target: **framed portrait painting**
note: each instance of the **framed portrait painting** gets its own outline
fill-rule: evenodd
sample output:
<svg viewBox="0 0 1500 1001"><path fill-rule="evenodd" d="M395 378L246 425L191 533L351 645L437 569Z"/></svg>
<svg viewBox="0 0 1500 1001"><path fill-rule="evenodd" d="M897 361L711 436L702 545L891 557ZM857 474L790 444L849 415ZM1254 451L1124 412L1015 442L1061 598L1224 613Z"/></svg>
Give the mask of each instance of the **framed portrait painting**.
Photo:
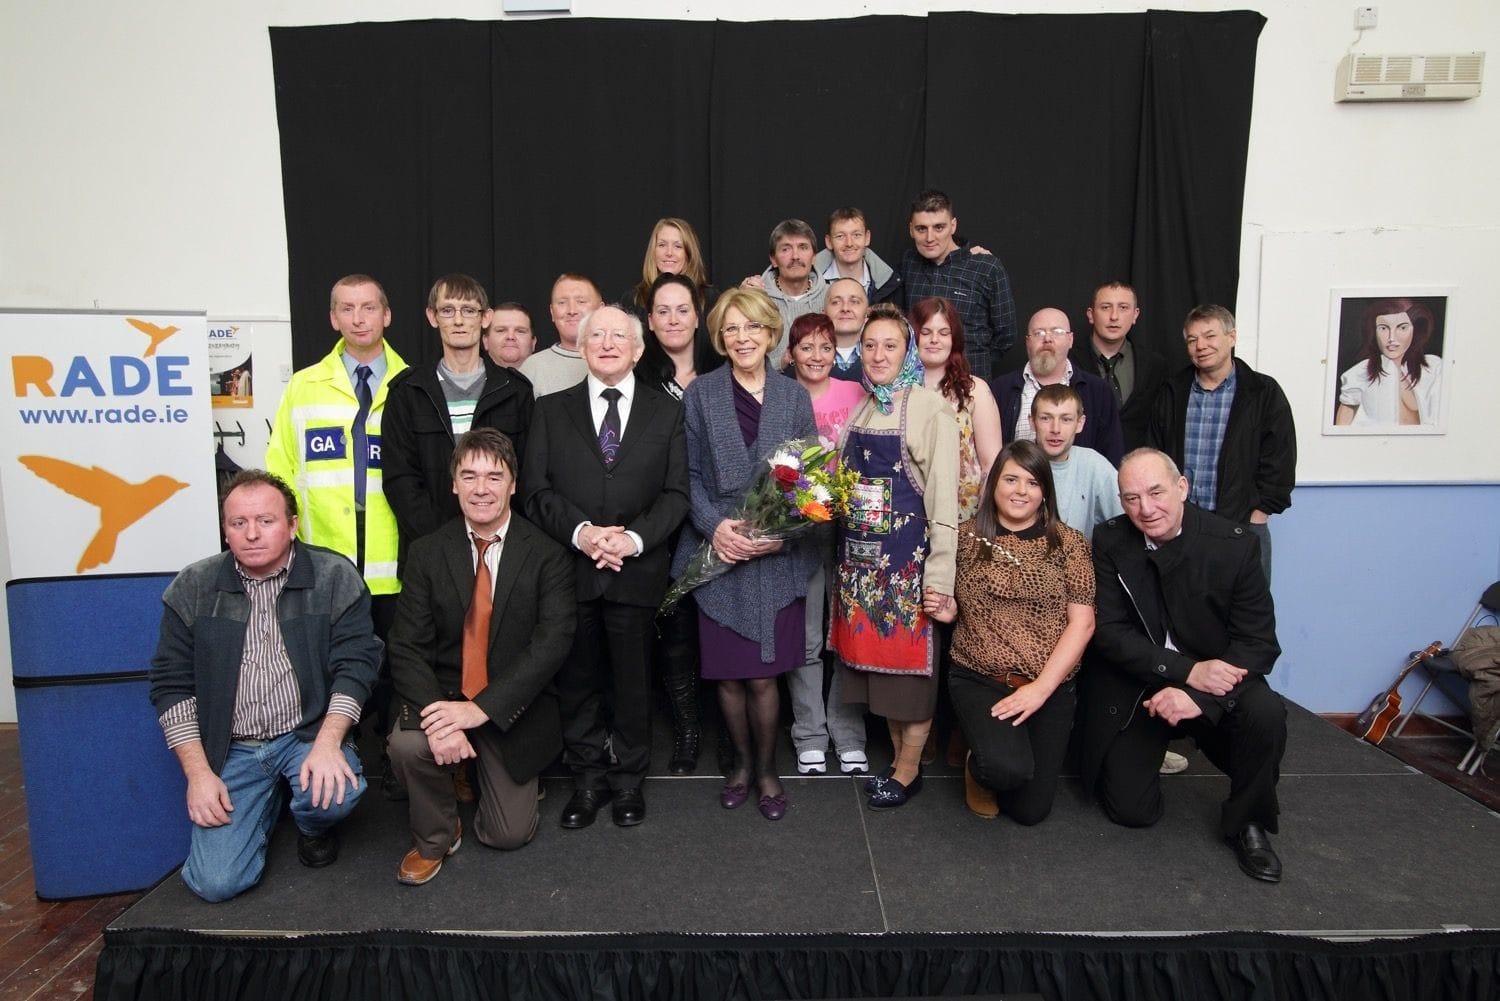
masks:
<svg viewBox="0 0 1500 1001"><path fill-rule="evenodd" d="M1451 391L1444 365L1445 346L1450 340L1446 326L1447 307L1452 288L1380 288L1336 289L1332 291L1328 352L1329 386L1323 429L1325 435L1443 435L1446 395Z"/></svg>

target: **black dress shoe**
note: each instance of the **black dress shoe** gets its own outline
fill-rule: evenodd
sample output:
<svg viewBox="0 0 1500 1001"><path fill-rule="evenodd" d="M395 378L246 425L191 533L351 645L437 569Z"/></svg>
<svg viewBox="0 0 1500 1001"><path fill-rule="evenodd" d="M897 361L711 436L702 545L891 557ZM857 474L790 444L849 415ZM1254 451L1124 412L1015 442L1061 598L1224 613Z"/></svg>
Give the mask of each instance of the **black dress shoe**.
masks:
<svg viewBox="0 0 1500 1001"><path fill-rule="evenodd" d="M611 797L608 789L578 789L572 795L562 811L560 823L564 829L582 829L592 824L598 811Z"/></svg>
<svg viewBox="0 0 1500 1001"><path fill-rule="evenodd" d="M646 806L641 789L637 788L622 790L615 793L612 809L613 822L618 826L625 827L638 825L645 819Z"/></svg>
<svg viewBox="0 0 1500 1001"><path fill-rule="evenodd" d="M1280 882L1282 873L1282 865L1271 845L1268 835L1260 825L1250 822L1237 835L1226 838L1235 852L1240 868L1250 877L1269 882Z"/></svg>
<svg viewBox="0 0 1500 1001"><path fill-rule="evenodd" d="M696 769L699 752L700 732L696 729L686 729L677 733L668 766L669 773L673 775L683 775L692 774Z"/></svg>
<svg viewBox="0 0 1500 1001"><path fill-rule="evenodd" d="M312 868L322 868L332 863L338 858L339 848L339 840L335 830L330 829L323 834L315 836L299 833L297 850L298 858L302 865Z"/></svg>

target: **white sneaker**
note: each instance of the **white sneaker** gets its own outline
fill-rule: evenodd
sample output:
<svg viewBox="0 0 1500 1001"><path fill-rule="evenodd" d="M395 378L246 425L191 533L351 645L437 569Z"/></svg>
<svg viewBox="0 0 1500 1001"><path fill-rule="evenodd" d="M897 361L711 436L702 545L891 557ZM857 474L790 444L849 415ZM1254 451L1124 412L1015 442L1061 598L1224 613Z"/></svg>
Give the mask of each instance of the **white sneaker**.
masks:
<svg viewBox="0 0 1500 1001"><path fill-rule="evenodd" d="M841 772L845 774L861 774L869 770L868 760L864 751L855 749L838 752Z"/></svg>
<svg viewBox="0 0 1500 1001"><path fill-rule="evenodd" d="M1185 756L1168 750L1164 753L1164 758L1159 770L1160 774L1166 775L1175 774L1185 771L1188 767L1189 762Z"/></svg>
<svg viewBox="0 0 1500 1001"><path fill-rule="evenodd" d="M797 767L799 774L824 774L826 770L826 753L822 750L804 750L798 754Z"/></svg>

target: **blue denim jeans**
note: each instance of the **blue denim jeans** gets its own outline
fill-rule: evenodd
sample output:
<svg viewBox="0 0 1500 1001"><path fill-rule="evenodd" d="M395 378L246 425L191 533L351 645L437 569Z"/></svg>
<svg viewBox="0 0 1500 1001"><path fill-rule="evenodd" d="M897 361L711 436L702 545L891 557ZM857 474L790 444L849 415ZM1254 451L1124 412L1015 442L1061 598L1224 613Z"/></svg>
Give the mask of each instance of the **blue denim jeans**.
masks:
<svg viewBox="0 0 1500 1001"><path fill-rule="evenodd" d="M184 882L195 894L211 903L229 899L257 884L262 876L268 844L288 788L291 795L291 811L299 831L311 836L321 835L351 812L366 788L359 759L353 745L345 742L342 751L357 778L354 788L345 791L343 804L333 802L321 810L311 800L311 790L299 789L299 769L312 746L291 733L260 744L232 743L220 777L226 785L232 807L229 824L212 828L195 826L192 831L189 854L181 872Z"/></svg>

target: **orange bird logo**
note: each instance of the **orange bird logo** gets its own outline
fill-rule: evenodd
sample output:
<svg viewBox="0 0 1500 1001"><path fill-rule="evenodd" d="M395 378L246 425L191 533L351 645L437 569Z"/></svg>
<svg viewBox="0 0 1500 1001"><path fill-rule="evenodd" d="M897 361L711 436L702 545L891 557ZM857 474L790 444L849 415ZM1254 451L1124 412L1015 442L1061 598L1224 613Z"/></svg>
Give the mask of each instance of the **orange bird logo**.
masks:
<svg viewBox="0 0 1500 1001"><path fill-rule="evenodd" d="M130 483L98 466L86 467L55 458L38 455L22 455L18 460L36 475L69 494L100 508L100 527L83 551L75 571L81 573L108 562L114 557L119 534L163 503L174 494L189 485L164 475L153 476L141 483Z"/></svg>
<svg viewBox="0 0 1500 1001"><path fill-rule="evenodd" d="M150 338L150 343L141 357L150 357L154 355L158 346L169 337L178 332L179 328L175 326L158 326L143 320L127 317L127 322Z"/></svg>

